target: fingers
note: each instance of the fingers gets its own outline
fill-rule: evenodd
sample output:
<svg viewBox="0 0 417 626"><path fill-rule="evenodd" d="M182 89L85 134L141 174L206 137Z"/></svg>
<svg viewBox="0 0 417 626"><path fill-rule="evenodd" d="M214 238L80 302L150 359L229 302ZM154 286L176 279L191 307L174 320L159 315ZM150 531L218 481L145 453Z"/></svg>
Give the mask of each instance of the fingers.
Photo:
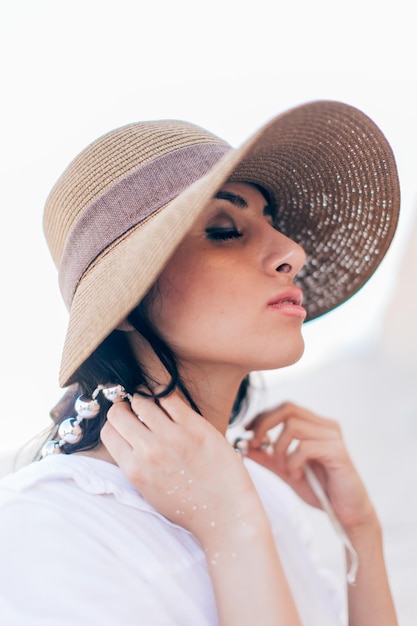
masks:
<svg viewBox="0 0 417 626"><path fill-rule="evenodd" d="M147 425L140 419L138 419L138 414L134 411L132 406L127 402L117 402L110 407L107 413L107 422L110 423L119 434L129 440L135 439L138 432L147 431Z"/></svg>
<svg viewBox="0 0 417 626"><path fill-rule="evenodd" d="M104 445L114 460L120 465L119 459L126 459L132 451L133 447L126 438L121 435L116 428L115 428L107 421L102 428L100 435L101 440Z"/></svg>
<svg viewBox="0 0 417 626"><path fill-rule="evenodd" d="M100 435L102 442L112 457L121 467L124 460L129 458L133 450L143 446L150 434L146 426L140 421L132 410L129 403L125 402L119 402L111 406L107 414L107 420L102 429Z"/></svg>
<svg viewBox="0 0 417 626"><path fill-rule="evenodd" d="M281 440L280 449L287 448L290 443L293 439L302 439L307 437L320 438L327 435L331 436L333 432L335 437L339 436L340 430L338 423L336 421L324 418L304 408L289 402L287 402L277 407L259 415L245 428L253 431L254 436L252 442L254 447L260 446L267 432L282 424L282 429L279 439Z"/></svg>
<svg viewBox="0 0 417 626"><path fill-rule="evenodd" d="M168 397L156 401L154 398L142 396L138 394L134 395L131 402L117 402L110 407L107 414L107 420L124 437L129 440L134 440L137 435L143 436L143 430L147 429L153 432L157 431L161 428L167 429L175 422L180 422L184 420L182 414L187 407L177 394L173 393Z"/></svg>
<svg viewBox="0 0 417 626"><path fill-rule="evenodd" d="M283 456L294 442L309 440L312 441L331 441L335 442L339 440L340 436L340 431L339 427L329 420L323 421L310 421L306 420L301 417L296 416L288 418L275 444L275 451L278 456Z"/></svg>
<svg viewBox="0 0 417 626"><path fill-rule="evenodd" d="M158 402L162 411L175 423L184 425L194 421L199 415L192 409L187 402L185 402L177 391L173 391L167 396L158 399ZM140 396L138 396L139 401L140 403Z"/></svg>
<svg viewBox="0 0 417 626"><path fill-rule="evenodd" d="M195 419L195 413L181 397L178 393L174 391L167 396L156 399L143 396L139 394L134 394L131 405L133 410L146 425L152 430L161 426L165 427L168 419L173 423L184 425L189 419L191 414Z"/></svg>
<svg viewBox="0 0 417 626"><path fill-rule="evenodd" d="M182 437L177 427L186 423L193 424L199 416L182 400L178 393L174 392L165 398L157 400L137 394L133 396L131 403L125 401L114 403L109 409L107 415L107 421L102 431L102 441L112 455L119 458L130 450L134 449L143 452L155 443L155 436L158 443L174 441ZM189 420L192 413L193 421Z"/></svg>
<svg viewBox="0 0 417 626"><path fill-rule="evenodd" d="M268 432L280 425L280 431L277 437L272 437L273 442L268 450L269 459L264 456L264 464L274 465L277 472L296 478L301 478L303 474L303 465L310 461L317 461L330 469L332 465L336 466L338 462L343 461L346 455L342 439L340 426L336 421L321 417L310 411L291 403L286 403L276 408L260 415L248 426L253 428L254 435L249 444L252 458L261 448L261 444Z"/></svg>
<svg viewBox="0 0 417 626"><path fill-rule="evenodd" d="M291 403L287 403L256 417L248 427L253 429L254 437L249 443L248 455L277 474L303 499L314 506L323 507L323 501L306 476L305 469L312 469L336 516L344 528L353 528L368 518L372 507L362 482L357 473L344 443L340 426L336 421L320 417L314 413ZM276 426L280 427L280 433L267 451L262 450L260 443L263 437Z"/></svg>
<svg viewBox="0 0 417 626"><path fill-rule="evenodd" d="M286 457L286 469L289 475L295 478L301 478L303 473L303 466L309 462L313 461L318 463L329 471L336 470L340 464L340 460L342 447L334 444L330 446L328 440L307 440L299 443L295 449Z"/></svg>
<svg viewBox="0 0 417 626"><path fill-rule="evenodd" d="M250 423L246 425L246 429L253 432L252 442L254 447L261 445L261 443L268 431L285 422L295 410L303 410L299 407L297 407L293 404L287 402L271 410L263 412L255 417Z"/></svg>
<svg viewBox="0 0 417 626"><path fill-rule="evenodd" d="M143 481L149 469L153 463L158 465L165 456L164 452L167 442L174 440L174 436L170 434L169 428L176 428L171 419L163 409L156 404L154 398L147 398L135 395L130 403L125 401L115 403L108 409L107 420L101 431L101 439L110 454L132 483L139 487L143 486Z"/></svg>

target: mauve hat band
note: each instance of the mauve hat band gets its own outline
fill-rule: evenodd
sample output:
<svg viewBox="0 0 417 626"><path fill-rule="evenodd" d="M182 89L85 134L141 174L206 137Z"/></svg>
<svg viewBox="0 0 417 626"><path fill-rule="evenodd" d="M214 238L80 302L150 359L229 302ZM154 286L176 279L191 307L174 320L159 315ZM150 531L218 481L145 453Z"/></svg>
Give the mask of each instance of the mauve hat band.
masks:
<svg viewBox="0 0 417 626"><path fill-rule="evenodd" d="M60 285L70 316L61 364L60 385L65 386L75 381L78 368L141 300L155 281L191 226L221 185L228 180L239 180L257 184L265 188L278 208L277 228L305 248L308 261L296 279L302 287L309 320L320 316L344 302L360 289L378 267L390 244L397 225L400 201L399 182L393 153L385 137L372 120L354 107L334 101L319 101L301 105L274 118L237 149L207 131L192 124L170 120L134 123L112 131L92 143L75 158L54 186L45 204L44 231L54 260L59 269Z"/></svg>
<svg viewBox="0 0 417 626"><path fill-rule="evenodd" d="M170 202L189 186L209 171L213 166L230 148L219 144L206 144L188 146L162 156L124 178L89 206L75 224L68 237L62 255L59 272L60 288L66 304L69 309L79 280L88 267L102 251L136 225ZM164 179L157 174L164 171Z"/></svg>

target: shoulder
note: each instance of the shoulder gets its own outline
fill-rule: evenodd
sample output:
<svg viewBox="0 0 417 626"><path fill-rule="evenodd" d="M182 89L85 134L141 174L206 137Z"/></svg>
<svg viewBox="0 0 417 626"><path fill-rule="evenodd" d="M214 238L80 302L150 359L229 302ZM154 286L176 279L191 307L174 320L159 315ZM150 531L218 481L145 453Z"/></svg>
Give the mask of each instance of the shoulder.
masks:
<svg viewBox="0 0 417 626"><path fill-rule="evenodd" d="M84 548L88 551L95 551L104 559L113 559L116 552L130 555L129 545L135 547L143 558L151 559L156 547L169 545L177 538L181 544L195 542L189 532L173 523L153 508L130 483L118 467L109 463L87 457L58 455L32 464L0 481L0 558L7 553L12 557L11 550L18 548L18 553L24 559L24 550L41 558L37 551L39 546L55 546L59 544L61 553L68 551L71 559L73 550ZM11 537L11 541L6 541L5 537Z"/></svg>
<svg viewBox="0 0 417 626"><path fill-rule="evenodd" d="M54 523L56 517L60 517L61 524L77 524L80 517L85 525L90 518L105 517L107 510L115 516L120 508L124 518L134 514L157 514L136 489L132 486L119 468L110 463L86 456L66 455L52 455L39 462L35 462L0 480L0 528L5 523L5 519L23 518L27 523L26 513L30 515L31 527L38 518L45 524L50 517L49 524Z"/></svg>

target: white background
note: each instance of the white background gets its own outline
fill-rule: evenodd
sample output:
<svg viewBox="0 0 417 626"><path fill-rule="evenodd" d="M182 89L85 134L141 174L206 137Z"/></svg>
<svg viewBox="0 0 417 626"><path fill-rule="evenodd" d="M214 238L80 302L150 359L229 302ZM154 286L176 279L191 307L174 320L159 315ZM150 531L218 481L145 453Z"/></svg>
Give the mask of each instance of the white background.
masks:
<svg viewBox="0 0 417 626"><path fill-rule="evenodd" d="M395 243L375 277L350 303L305 329L307 347L305 357L292 371L312 367L344 351L360 350L369 345L378 329L415 212L417 127L415 27L411 2L302 0L298 2L215 0L209 2L108 0L57 1L39 0L3 0L0 6L1 112L1 261L2 283L1 330L1 376L2 398L0 451L15 448L48 423L47 411L61 394L56 383L67 314L60 298L55 270L42 234L42 207L50 188L72 158L93 139L112 128L138 119L179 118L198 123L237 145L266 120L289 107L311 99L340 99L365 110L384 130L396 153L402 187L403 211Z"/></svg>
<svg viewBox="0 0 417 626"><path fill-rule="evenodd" d="M60 395L57 378L67 316L58 291L57 276L42 233L42 209L48 192L69 161L93 139L119 125L143 119L178 118L201 124L237 146L261 124L287 108L312 99L338 99L361 108L377 122L390 140L397 158L402 190L402 213L395 241L380 269L359 294L335 312L305 327L306 351L301 362L274 378L271 402L287 397L341 420L347 440L378 508L385 532L387 561L402 626L415 626L417 618L415 591L417 552L416 532L417 416L415 376L395 363L371 355L391 296L401 274L401 260L411 229L416 222L417 76L416 32L413 3L408 0L291 0L230 0L203 2L180 0L0 0L0 137L1 207L0 466L15 450L49 423L48 412ZM400 312L415 295L415 269L397 300ZM321 543L332 565L335 554L327 529Z"/></svg>

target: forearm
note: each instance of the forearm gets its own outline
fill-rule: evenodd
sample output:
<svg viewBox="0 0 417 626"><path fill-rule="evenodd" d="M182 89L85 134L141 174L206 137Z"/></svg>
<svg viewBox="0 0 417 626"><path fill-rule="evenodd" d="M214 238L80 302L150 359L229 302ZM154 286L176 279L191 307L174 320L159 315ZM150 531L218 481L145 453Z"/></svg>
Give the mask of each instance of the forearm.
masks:
<svg viewBox="0 0 417 626"><path fill-rule="evenodd" d="M388 580L383 553L382 531L378 520L375 515L371 522L365 526L350 532L350 538L359 556L359 566L355 585L348 587L349 626L369 626L369 624L378 624L378 626L397 626L398 622Z"/></svg>
<svg viewBox="0 0 417 626"><path fill-rule="evenodd" d="M268 521L262 518L252 522L238 518L231 528L220 529L209 539L205 541L204 548L216 599L220 626L252 626L257 623L267 626L300 626L300 620L284 573L277 553L275 544Z"/></svg>

